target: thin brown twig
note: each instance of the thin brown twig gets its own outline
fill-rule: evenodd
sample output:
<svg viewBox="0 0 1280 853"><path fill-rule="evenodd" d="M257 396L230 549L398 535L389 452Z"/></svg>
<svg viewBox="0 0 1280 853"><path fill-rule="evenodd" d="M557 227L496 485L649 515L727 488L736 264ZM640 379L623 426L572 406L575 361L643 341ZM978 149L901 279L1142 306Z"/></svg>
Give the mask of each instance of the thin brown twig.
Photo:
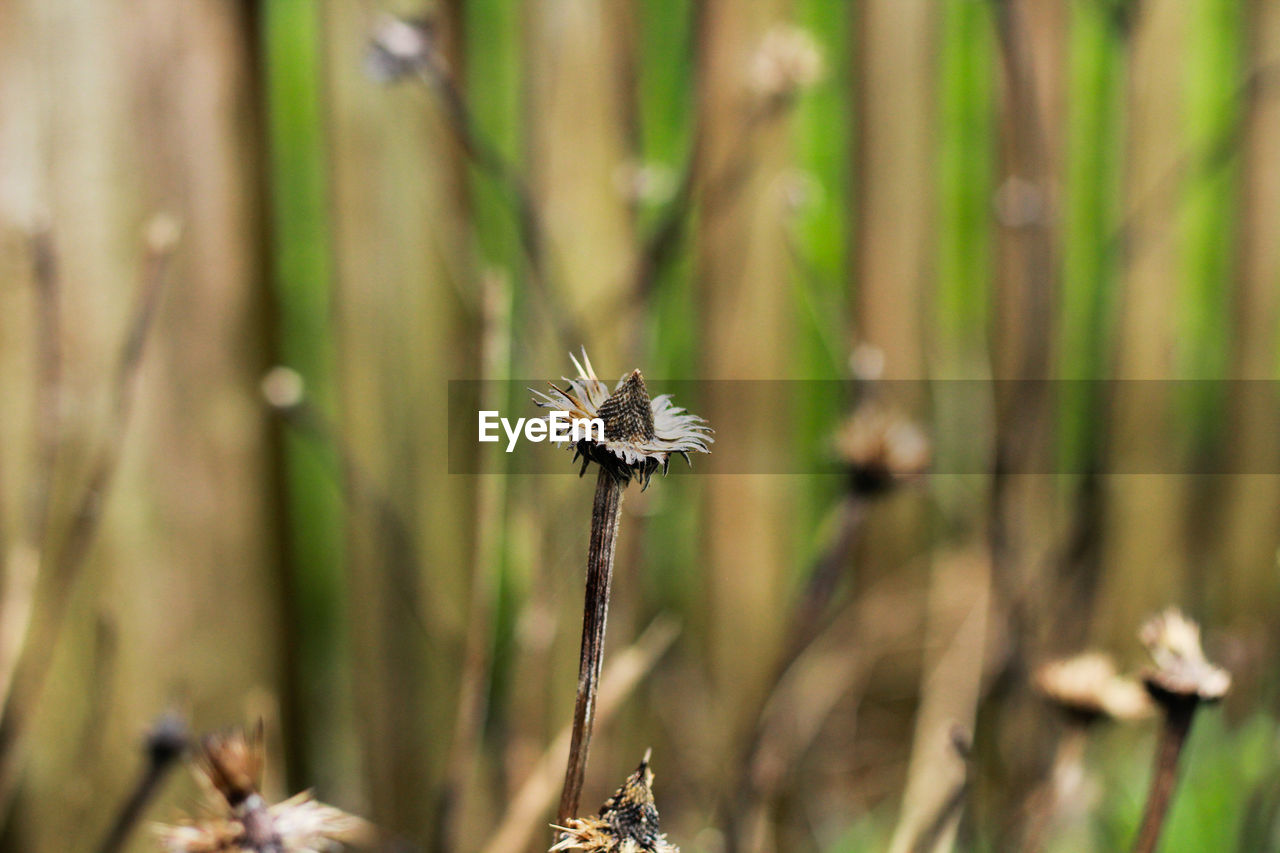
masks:
<svg viewBox="0 0 1280 853"><path fill-rule="evenodd" d="M42 692L72 594L100 527L103 504L118 468L135 395L136 378L167 274L167 266L178 237L177 225L166 217L156 217L147 227L141 291L131 316L112 379L110 407L104 437L83 488L74 505L67 531L47 560L43 559L31 620L17 656L0 713L0 814L5 813L16 788L22 760L22 746L28 722Z"/></svg>
<svg viewBox="0 0 1280 853"><path fill-rule="evenodd" d="M62 378L62 357L61 286L57 255L50 229L42 226L31 234L30 241L36 302L35 330L36 360L36 381L33 418L35 447L26 519L26 542L36 550L42 549L49 524L52 486L55 477L61 444Z"/></svg>
<svg viewBox="0 0 1280 853"><path fill-rule="evenodd" d="M1156 752L1154 770L1141 824L1133 846L1133 853L1155 853L1162 832L1178 779L1179 758L1188 735L1199 703L1195 698L1179 698L1162 702L1164 716Z"/></svg>
<svg viewBox="0 0 1280 853"><path fill-rule="evenodd" d="M132 792L122 805L112 826L97 849L99 853L116 853L123 849L167 775L187 749L188 739L185 722L176 713L166 713L158 719L147 736L144 748L147 763Z"/></svg>
<svg viewBox="0 0 1280 853"><path fill-rule="evenodd" d="M552 286L545 251L547 230L527 180L482 133L454 77L432 49L423 55L417 79L440 98L450 126L463 152L475 166L506 189L512 206L521 247L528 263L531 284L541 298L538 302L545 310L551 324L561 341L580 341L585 338L572 315L561 303L558 293Z"/></svg>
<svg viewBox="0 0 1280 853"><path fill-rule="evenodd" d="M567 726L559 732L516 793L509 800L509 806L481 853L506 853L524 849L554 800L560 767L569 751L572 729ZM612 718L627 697L650 671L674 641L680 630L679 624L667 616L658 616L632 645L615 656L601 679L598 696L597 719L601 724Z"/></svg>
<svg viewBox="0 0 1280 853"><path fill-rule="evenodd" d="M494 575L500 552L505 502L503 477L480 477L477 489L474 565L454 732L447 762L446 778L441 798L438 823L440 828L442 850L456 850L459 845L459 818L462 813L470 773L475 764L483 724L486 716L487 676L489 671ZM511 335L510 293L506 283L494 275L485 277L483 291L484 318L481 366L483 409L497 409L496 395L500 390L498 379L506 377ZM497 464L503 467L505 454L498 454Z"/></svg>
<svg viewBox="0 0 1280 853"><path fill-rule="evenodd" d="M62 438L61 413L63 406L62 358L61 285L56 247L49 227L41 226L32 232L29 239L35 298L35 318L36 376L33 403L33 459L23 528L14 553L0 552L0 563L4 568L4 593L0 606L0 697L5 695L22 642L30 621L36 579L39 575L51 509L52 484L55 478Z"/></svg>
<svg viewBox="0 0 1280 853"><path fill-rule="evenodd" d="M602 465L598 475L593 505L588 560L579 674L569 755L557 818L560 824L577 816L590 745L602 665L608 611L623 492L626 483Z"/></svg>

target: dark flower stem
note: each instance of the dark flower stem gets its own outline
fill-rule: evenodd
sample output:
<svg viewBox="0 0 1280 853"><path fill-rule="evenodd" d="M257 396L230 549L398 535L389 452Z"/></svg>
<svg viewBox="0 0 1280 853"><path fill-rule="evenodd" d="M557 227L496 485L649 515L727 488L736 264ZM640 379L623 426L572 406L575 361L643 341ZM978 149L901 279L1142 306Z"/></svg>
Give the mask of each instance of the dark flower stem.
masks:
<svg viewBox="0 0 1280 853"><path fill-rule="evenodd" d="M577 815L580 797L584 780L602 664L606 626L624 483L603 466L598 475L593 505L591 532L588 559L579 676L568 762L558 814L560 824Z"/></svg>
<svg viewBox="0 0 1280 853"><path fill-rule="evenodd" d="M1133 853L1155 853L1177 782L1179 758L1192 724L1198 704L1197 699L1186 697L1170 697L1161 702L1164 719L1157 746L1154 771L1141 826L1133 847Z"/></svg>
<svg viewBox="0 0 1280 853"><path fill-rule="evenodd" d="M118 853L125 845L169 771L183 755L187 746L187 735L184 721L176 715L166 714L159 719L147 739L146 746L147 764L132 793L123 805L108 834L98 848L98 853Z"/></svg>

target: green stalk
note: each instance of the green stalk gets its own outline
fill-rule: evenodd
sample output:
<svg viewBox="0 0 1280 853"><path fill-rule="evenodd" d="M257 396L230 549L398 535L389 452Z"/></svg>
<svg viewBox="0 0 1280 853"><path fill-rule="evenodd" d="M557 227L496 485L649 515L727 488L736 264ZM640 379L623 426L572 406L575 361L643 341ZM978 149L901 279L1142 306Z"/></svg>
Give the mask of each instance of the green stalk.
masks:
<svg viewBox="0 0 1280 853"><path fill-rule="evenodd" d="M320 54L322 49L321 6L308 0L270 0L264 7L263 34L270 186L271 274L278 316L277 359L304 376L309 402L331 418L334 401L330 311L331 266ZM331 783L342 772L334 759L345 681L341 502L330 473L338 468L330 450L308 442L301 436L286 432L283 444L283 472L286 568L282 586L286 610L289 682L285 704L290 772L294 786Z"/></svg>

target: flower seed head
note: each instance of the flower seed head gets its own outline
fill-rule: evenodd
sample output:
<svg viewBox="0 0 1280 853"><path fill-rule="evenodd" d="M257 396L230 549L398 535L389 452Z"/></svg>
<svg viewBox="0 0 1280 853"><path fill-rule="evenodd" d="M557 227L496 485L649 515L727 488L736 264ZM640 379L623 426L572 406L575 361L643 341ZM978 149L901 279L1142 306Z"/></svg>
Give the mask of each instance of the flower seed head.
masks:
<svg viewBox="0 0 1280 853"><path fill-rule="evenodd" d="M1170 608L1148 620L1141 628L1139 637L1153 659L1154 667L1144 672L1144 681L1148 690L1157 701L1163 702L1178 698L1195 701L1212 702L1222 699L1230 688L1231 676L1227 671L1209 662L1202 651L1199 625L1175 608Z"/></svg>
<svg viewBox="0 0 1280 853"><path fill-rule="evenodd" d="M1103 653L1091 652L1045 663L1036 669L1032 680L1036 690L1047 700L1081 722L1091 723L1104 718L1119 720L1133 720L1148 717L1155 709L1142 685L1137 680L1118 674L1112 657Z"/></svg>
<svg viewBox="0 0 1280 853"><path fill-rule="evenodd" d="M638 369L620 380L612 392L597 378L584 349L581 362L570 356L579 373L576 379L563 379L568 386L562 389L553 385L548 393L533 391L535 405L564 412L572 419L600 419L604 425L604 438L593 437L568 443L576 459L583 458L581 473L594 461L624 484L634 477L646 488L654 472L660 468L666 472L671 455L681 455L688 461L690 452L709 452L708 447L713 441L710 429L701 418L673 405L669 395L650 398L642 375Z"/></svg>
<svg viewBox="0 0 1280 853"><path fill-rule="evenodd" d="M561 837L550 851L583 850L592 853L679 853L678 847L670 843L660 831L660 821L652 790L654 776L649 766L651 751L647 751L642 762L617 791L603 805L598 816L569 819L566 826L556 826L561 832Z"/></svg>

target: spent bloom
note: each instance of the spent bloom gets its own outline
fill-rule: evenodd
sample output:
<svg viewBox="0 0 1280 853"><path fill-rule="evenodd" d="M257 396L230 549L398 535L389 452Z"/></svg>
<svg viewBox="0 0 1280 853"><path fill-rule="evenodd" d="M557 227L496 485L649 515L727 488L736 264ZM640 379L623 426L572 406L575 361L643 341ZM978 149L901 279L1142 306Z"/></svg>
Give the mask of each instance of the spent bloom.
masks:
<svg viewBox="0 0 1280 853"><path fill-rule="evenodd" d="M1090 652L1045 663L1036 669L1033 679L1036 689L1045 699L1081 721L1090 722L1103 718L1119 720L1132 720L1148 717L1155 709L1142 685L1134 679L1118 673L1114 661L1109 655L1098 652Z"/></svg>
<svg viewBox="0 0 1280 853"><path fill-rule="evenodd" d="M550 848L550 853L572 850L581 850L590 853L679 853L679 848L669 842L664 834L660 832L660 821L652 790L654 775L649 766L651 751L647 751L642 762L617 791L605 802L597 816L569 819L564 826L552 825L561 832L559 840Z"/></svg>
<svg viewBox="0 0 1280 853"><path fill-rule="evenodd" d="M869 496L881 494L923 475L927 471L932 459L931 443L921 427L899 412L875 400L868 400L857 406L837 431L835 438L835 452L851 475L853 488L856 493Z"/></svg>
<svg viewBox="0 0 1280 853"><path fill-rule="evenodd" d="M1174 697L1210 702L1222 699L1230 688L1231 676L1227 671L1209 662L1202 650L1199 625L1175 608L1170 608L1148 620L1141 628L1139 636L1152 658L1154 665L1143 674L1148 691L1158 700Z"/></svg>
<svg viewBox="0 0 1280 853"><path fill-rule="evenodd" d="M591 462L595 462L625 484L634 476L645 488L658 467L667 472L671 456L679 454L689 463L689 452L709 452L708 445L712 443L711 430L703 419L674 405L668 394L650 398L641 373L638 369L621 379L612 392L597 377L584 349L581 362L570 356L578 373L577 379L564 378L565 389L552 385L549 392L532 391L537 406L567 413L570 419L600 419L604 426L604 439L587 438L574 442L560 442L574 451L574 460L582 459L581 475Z"/></svg>
<svg viewBox="0 0 1280 853"><path fill-rule="evenodd" d="M263 762L262 729L260 724L251 737L240 731L206 736L202 742L196 768L200 780L209 793L212 809L209 817L176 825L159 825L156 829L162 848L169 853L327 853L342 849L341 842L365 840L369 833L369 825L361 819L314 800L308 791L270 806L259 792Z"/></svg>

